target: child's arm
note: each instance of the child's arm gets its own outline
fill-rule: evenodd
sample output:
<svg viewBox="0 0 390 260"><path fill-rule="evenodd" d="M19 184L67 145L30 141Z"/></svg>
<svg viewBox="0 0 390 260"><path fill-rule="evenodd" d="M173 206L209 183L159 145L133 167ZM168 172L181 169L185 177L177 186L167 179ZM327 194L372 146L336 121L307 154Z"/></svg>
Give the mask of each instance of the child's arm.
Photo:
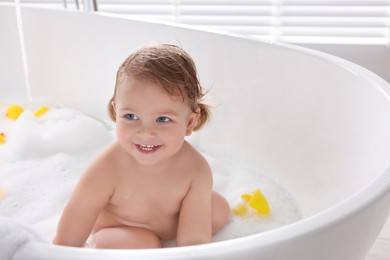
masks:
<svg viewBox="0 0 390 260"><path fill-rule="evenodd" d="M113 190L113 185L111 185L110 177L104 169L104 165L93 163L87 170L80 180L77 186L64 210L59 223L56 236L53 243L60 245L83 247L92 229L101 210L108 202Z"/></svg>
<svg viewBox="0 0 390 260"><path fill-rule="evenodd" d="M188 192L182 203L179 220L177 236L177 246L182 246L202 244L210 242L212 235L211 208L212 186L212 176L211 171L207 163L197 173L197 177L194 179Z"/></svg>

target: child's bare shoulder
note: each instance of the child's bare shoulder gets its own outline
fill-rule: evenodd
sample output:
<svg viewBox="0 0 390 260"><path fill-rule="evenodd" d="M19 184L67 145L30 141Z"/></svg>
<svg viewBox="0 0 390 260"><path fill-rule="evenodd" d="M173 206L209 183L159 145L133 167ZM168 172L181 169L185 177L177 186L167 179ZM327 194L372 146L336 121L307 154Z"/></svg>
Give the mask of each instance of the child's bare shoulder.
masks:
<svg viewBox="0 0 390 260"><path fill-rule="evenodd" d="M113 147L109 145L100 152L90 164L82 176L79 182L78 187L75 192L78 197L87 196L94 197L95 200L97 200L96 194L98 193L101 198L107 198L111 196L117 179L110 169L111 166L110 159Z"/></svg>
<svg viewBox="0 0 390 260"><path fill-rule="evenodd" d="M198 175L202 173L209 175L211 174L211 170L208 162L203 155L190 144L187 142L185 143L186 149L186 163L190 169Z"/></svg>
<svg viewBox="0 0 390 260"><path fill-rule="evenodd" d="M94 174L105 175L105 172L112 172L114 168L118 165L117 161L119 156L118 155L119 153L118 144L115 142L106 147L101 151L97 155L92 161L88 168L87 172L90 172Z"/></svg>

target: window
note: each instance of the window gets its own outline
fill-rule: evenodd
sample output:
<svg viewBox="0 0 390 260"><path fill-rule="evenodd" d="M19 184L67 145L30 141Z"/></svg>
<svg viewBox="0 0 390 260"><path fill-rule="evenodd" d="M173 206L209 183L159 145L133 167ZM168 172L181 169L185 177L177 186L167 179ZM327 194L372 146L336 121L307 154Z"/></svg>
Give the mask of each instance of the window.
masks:
<svg viewBox="0 0 390 260"><path fill-rule="evenodd" d="M313 43L346 44L390 45L390 0L97 0L99 12L115 13L132 17L167 21L198 26L221 31L227 31L232 33L248 35L252 37L269 41L282 41L292 43ZM67 8L77 8L76 3L80 2L79 10L93 0L19 0L23 3L61 7L66 3Z"/></svg>

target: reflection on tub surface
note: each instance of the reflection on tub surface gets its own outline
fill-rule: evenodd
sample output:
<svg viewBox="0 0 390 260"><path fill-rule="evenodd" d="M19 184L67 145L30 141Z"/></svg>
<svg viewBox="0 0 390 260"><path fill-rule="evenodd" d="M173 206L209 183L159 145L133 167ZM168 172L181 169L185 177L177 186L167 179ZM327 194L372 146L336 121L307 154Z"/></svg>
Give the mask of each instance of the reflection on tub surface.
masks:
<svg viewBox="0 0 390 260"><path fill-rule="evenodd" d="M52 108L41 116L34 116L34 109L27 109L16 120L4 117L6 106L1 107L0 131L7 136L6 142L0 146L0 160L2 167L0 174L1 183L0 210L0 216L11 217L21 222L31 225L45 236L49 242L53 238L59 216L76 183L94 155L103 147L113 140L115 134L99 122L84 115L77 111L65 108L57 109ZM266 216L251 213L241 217L232 215L231 223L214 237L213 241L217 241L240 237L276 228L299 220L301 217L298 205L288 192L275 182L253 170L222 161L205 154L213 170L214 176L214 189L226 196L232 208L241 201L240 194L249 193L258 188L266 195L271 209L271 214ZM165 245L172 246L172 240Z"/></svg>

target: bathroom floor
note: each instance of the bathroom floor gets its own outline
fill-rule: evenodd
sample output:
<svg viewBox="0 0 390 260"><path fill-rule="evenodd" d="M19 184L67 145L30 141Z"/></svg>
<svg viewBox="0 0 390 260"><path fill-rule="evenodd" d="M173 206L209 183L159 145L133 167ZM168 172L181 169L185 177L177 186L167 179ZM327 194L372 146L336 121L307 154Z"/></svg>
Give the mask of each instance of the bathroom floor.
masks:
<svg viewBox="0 0 390 260"><path fill-rule="evenodd" d="M390 219L389 217L385 226L371 250L369 254L366 259L367 260L390 260Z"/></svg>

